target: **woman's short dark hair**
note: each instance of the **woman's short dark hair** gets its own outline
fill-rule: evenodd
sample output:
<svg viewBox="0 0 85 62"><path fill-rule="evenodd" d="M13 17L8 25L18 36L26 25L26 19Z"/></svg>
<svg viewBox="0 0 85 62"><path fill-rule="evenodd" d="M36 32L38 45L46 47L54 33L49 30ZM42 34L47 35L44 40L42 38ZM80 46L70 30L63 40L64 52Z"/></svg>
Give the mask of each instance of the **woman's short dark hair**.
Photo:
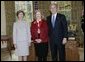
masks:
<svg viewBox="0 0 85 62"><path fill-rule="evenodd" d="M25 16L25 15L24 11L21 10L17 11L17 18L19 13L23 13L23 16Z"/></svg>

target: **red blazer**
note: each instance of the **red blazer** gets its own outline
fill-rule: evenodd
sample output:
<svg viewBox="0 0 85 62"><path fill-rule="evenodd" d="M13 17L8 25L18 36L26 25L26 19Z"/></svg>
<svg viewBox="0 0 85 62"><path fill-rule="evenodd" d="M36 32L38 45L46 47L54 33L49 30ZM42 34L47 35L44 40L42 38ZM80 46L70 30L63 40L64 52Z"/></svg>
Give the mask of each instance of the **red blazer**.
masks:
<svg viewBox="0 0 85 62"><path fill-rule="evenodd" d="M40 39L42 40L41 44L42 43L48 42L48 28L46 20L41 19L43 20L39 22L40 26ZM38 28L38 24L36 20L34 20L31 24L31 32L32 40L36 43L35 39L37 39L38 33L37 32Z"/></svg>

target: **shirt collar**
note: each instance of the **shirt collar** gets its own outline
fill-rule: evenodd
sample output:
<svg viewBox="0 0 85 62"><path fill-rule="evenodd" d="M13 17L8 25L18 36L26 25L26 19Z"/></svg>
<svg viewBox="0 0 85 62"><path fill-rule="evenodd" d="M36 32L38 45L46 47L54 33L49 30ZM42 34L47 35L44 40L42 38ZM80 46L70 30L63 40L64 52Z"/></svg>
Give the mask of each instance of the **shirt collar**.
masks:
<svg viewBox="0 0 85 62"><path fill-rule="evenodd" d="M57 13L53 14L51 15L53 16L57 16Z"/></svg>
<svg viewBox="0 0 85 62"><path fill-rule="evenodd" d="M53 15L55 19L57 15L57 13L53 14L52 13L52 17L53 19Z"/></svg>

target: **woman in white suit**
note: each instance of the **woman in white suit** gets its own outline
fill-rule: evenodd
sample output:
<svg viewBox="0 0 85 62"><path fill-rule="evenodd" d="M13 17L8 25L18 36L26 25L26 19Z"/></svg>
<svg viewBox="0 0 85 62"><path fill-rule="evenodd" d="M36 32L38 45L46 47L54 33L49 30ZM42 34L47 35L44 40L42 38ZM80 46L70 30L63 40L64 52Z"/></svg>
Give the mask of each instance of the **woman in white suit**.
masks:
<svg viewBox="0 0 85 62"><path fill-rule="evenodd" d="M14 21L13 30L13 43L15 48L15 52L18 57L19 55L19 61L23 61L21 60L27 61L27 57L29 54L29 48L31 41L30 27L28 26L27 22L23 20L23 18L25 15L25 13L23 11L19 10L18 12L17 10L17 15L18 19L15 23ZM22 57L23 55L23 59Z"/></svg>

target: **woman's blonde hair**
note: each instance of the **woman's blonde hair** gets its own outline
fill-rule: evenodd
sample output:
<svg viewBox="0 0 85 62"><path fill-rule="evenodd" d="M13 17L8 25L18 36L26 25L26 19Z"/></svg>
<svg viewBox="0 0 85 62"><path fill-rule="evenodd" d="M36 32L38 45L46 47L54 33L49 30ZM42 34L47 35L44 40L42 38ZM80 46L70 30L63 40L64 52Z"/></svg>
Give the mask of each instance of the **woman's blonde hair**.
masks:
<svg viewBox="0 0 85 62"><path fill-rule="evenodd" d="M45 19L44 14L40 9L36 10L35 9L34 16L33 18L36 20L36 13L39 12L41 13L41 19Z"/></svg>

